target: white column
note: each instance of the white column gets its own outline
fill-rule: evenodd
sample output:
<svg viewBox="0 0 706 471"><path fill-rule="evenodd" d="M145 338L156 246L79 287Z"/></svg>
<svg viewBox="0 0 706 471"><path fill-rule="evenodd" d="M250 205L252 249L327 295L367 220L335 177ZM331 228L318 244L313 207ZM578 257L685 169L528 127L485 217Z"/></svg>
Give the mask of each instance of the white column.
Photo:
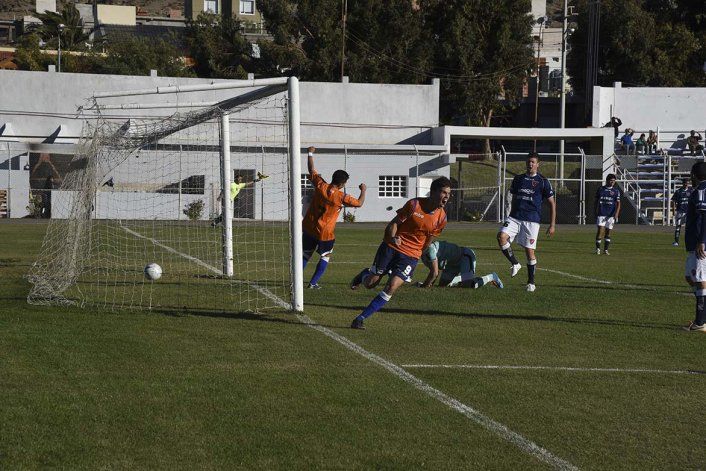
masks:
<svg viewBox="0 0 706 471"><path fill-rule="evenodd" d="M299 85L297 77L290 77L288 83L289 133L289 147L290 169L289 185L290 201L290 224L293 285L292 292L292 310L303 312L304 303L303 286L303 260L301 214L302 210L301 197L301 154L300 131Z"/></svg>
<svg viewBox="0 0 706 471"><path fill-rule="evenodd" d="M561 67L560 114L560 128L565 129L566 99L565 89L566 87L566 48L568 28L568 0L564 0L564 11L563 16L562 39ZM560 142L559 180L559 186L563 188L564 184L565 142L563 137Z"/></svg>
<svg viewBox="0 0 706 471"><path fill-rule="evenodd" d="M223 228L222 233L223 255L223 274L228 277L233 277L233 249L232 218L233 210L230 195L231 166L230 163L230 134L229 115L225 112L221 117L221 159L222 215L222 220Z"/></svg>

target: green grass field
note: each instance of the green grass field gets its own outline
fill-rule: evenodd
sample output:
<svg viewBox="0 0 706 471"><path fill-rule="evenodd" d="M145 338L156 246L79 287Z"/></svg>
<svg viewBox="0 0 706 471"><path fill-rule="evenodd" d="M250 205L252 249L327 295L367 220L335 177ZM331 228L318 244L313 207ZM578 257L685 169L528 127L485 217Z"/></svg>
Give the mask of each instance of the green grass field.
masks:
<svg viewBox="0 0 706 471"><path fill-rule="evenodd" d="M52 468L81 469L229 468L250 469L512 469L545 468L558 463L588 469L692 469L705 467L704 415L701 407L706 389L706 334L683 332L678 328L692 318L694 301L683 280L684 249L671 247L670 228L616 227L611 257L593 255L593 228L560 226L554 239L539 240L537 292L524 292L525 269L514 279L508 279L508 265L495 246L495 225L450 225L443 238L475 248L479 259L478 272L497 271L506 283L504 291L489 287L476 290L403 287L383 311L366 321L367 331L353 331L347 326L377 292L346 288L353 275L371 262L382 233L382 225L339 225L336 251L320 291L306 291L305 314L317 324L312 328L287 312L254 313L142 311L39 307L26 304L29 283L23 278L38 253L46 226L40 223L0 223L0 446L0 469ZM466 407L466 416L418 387L432 388ZM345 337L377 360L373 361L351 350L322 331ZM399 367L419 380L416 387L380 365ZM548 464L527 451L530 441L548 452ZM548 368L490 369L489 365ZM471 409L496 422L479 422ZM498 434L499 423L518 435ZM419 267L414 278L423 279L426 269ZM167 270L160 282L170 283Z"/></svg>

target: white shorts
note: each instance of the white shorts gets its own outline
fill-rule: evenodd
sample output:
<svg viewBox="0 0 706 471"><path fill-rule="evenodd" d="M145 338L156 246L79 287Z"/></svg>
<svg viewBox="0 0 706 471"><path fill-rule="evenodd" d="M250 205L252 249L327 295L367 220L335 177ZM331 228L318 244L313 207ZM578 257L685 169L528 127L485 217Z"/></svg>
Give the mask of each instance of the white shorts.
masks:
<svg viewBox="0 0 706 471"><path fill-rule="evenodd" d="M517 219L508 216L499 231L509 235L510 242L512 242L516 239L517 243L522 246L528 248L535 249L539 232L540 224L535 222L517 220Z"/></svg>
<svg viewBox="0 0 706 471"><path fill-rule="evenodd" d="M706 259L701 260L697 258L695 252L691 251L693 252L688 252L688 254L685 266L685 277L690 279L694 282L706 282Z"/></svg>
<svg viewBox="0 0 706 471"><path fill-rule="evenodd" d="M610 230L612 230L615 222L615 218L613 217L598 216L597 218L596 225L600 227L604 227Z"/></svg>
<svg viewBox="0 0 706 471"><path fill-rule="evenodd" d="M686 212L678 211L676 211L674 217L674 221L675 225L679 226L685 223L686 217Z"/></svg>

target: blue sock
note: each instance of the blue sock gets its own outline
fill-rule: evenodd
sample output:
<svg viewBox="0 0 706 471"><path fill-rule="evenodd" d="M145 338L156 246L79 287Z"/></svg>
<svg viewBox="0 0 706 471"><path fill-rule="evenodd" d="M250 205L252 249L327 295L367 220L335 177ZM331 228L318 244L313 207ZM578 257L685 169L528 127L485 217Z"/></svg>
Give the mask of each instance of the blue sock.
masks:
<svg viewBox="0 0 706 471"><path fill-rule="evenodd" d="M317 284L319 280L323 275L328 265L329 257L321 257L316 267L315 272L310 281L310 284L313 285Z"/></svg>
<svg viewBox="0 0 706 471"><path fill-rule="evenodd" d="M307 257L303 258L303 267L304 269L307 265L309 258L305 258Z"/></svg>
<svg viewBox="0 0 706 471"><path fill-rule="evenodd" d="M383 291L376 296L364 310L357 318L359 320L363 320L369 317L379 310L391 299L391 295L389 295Z"/></svg>

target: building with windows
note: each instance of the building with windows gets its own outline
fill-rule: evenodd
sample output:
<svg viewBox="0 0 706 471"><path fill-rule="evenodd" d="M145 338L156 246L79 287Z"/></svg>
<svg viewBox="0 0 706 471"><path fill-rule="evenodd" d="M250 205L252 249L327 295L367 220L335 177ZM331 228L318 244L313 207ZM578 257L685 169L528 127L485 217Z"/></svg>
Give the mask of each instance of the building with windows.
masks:
<svg viewBox="0 0 706 471"><path fill-rule="evenodd" d="M235 16L242 21L248 23L261 23L262 19L261 15L257 9L256 0L185 0L185 16L190 19L194 19L201 13L212 13L230 17Z"/></svg>

